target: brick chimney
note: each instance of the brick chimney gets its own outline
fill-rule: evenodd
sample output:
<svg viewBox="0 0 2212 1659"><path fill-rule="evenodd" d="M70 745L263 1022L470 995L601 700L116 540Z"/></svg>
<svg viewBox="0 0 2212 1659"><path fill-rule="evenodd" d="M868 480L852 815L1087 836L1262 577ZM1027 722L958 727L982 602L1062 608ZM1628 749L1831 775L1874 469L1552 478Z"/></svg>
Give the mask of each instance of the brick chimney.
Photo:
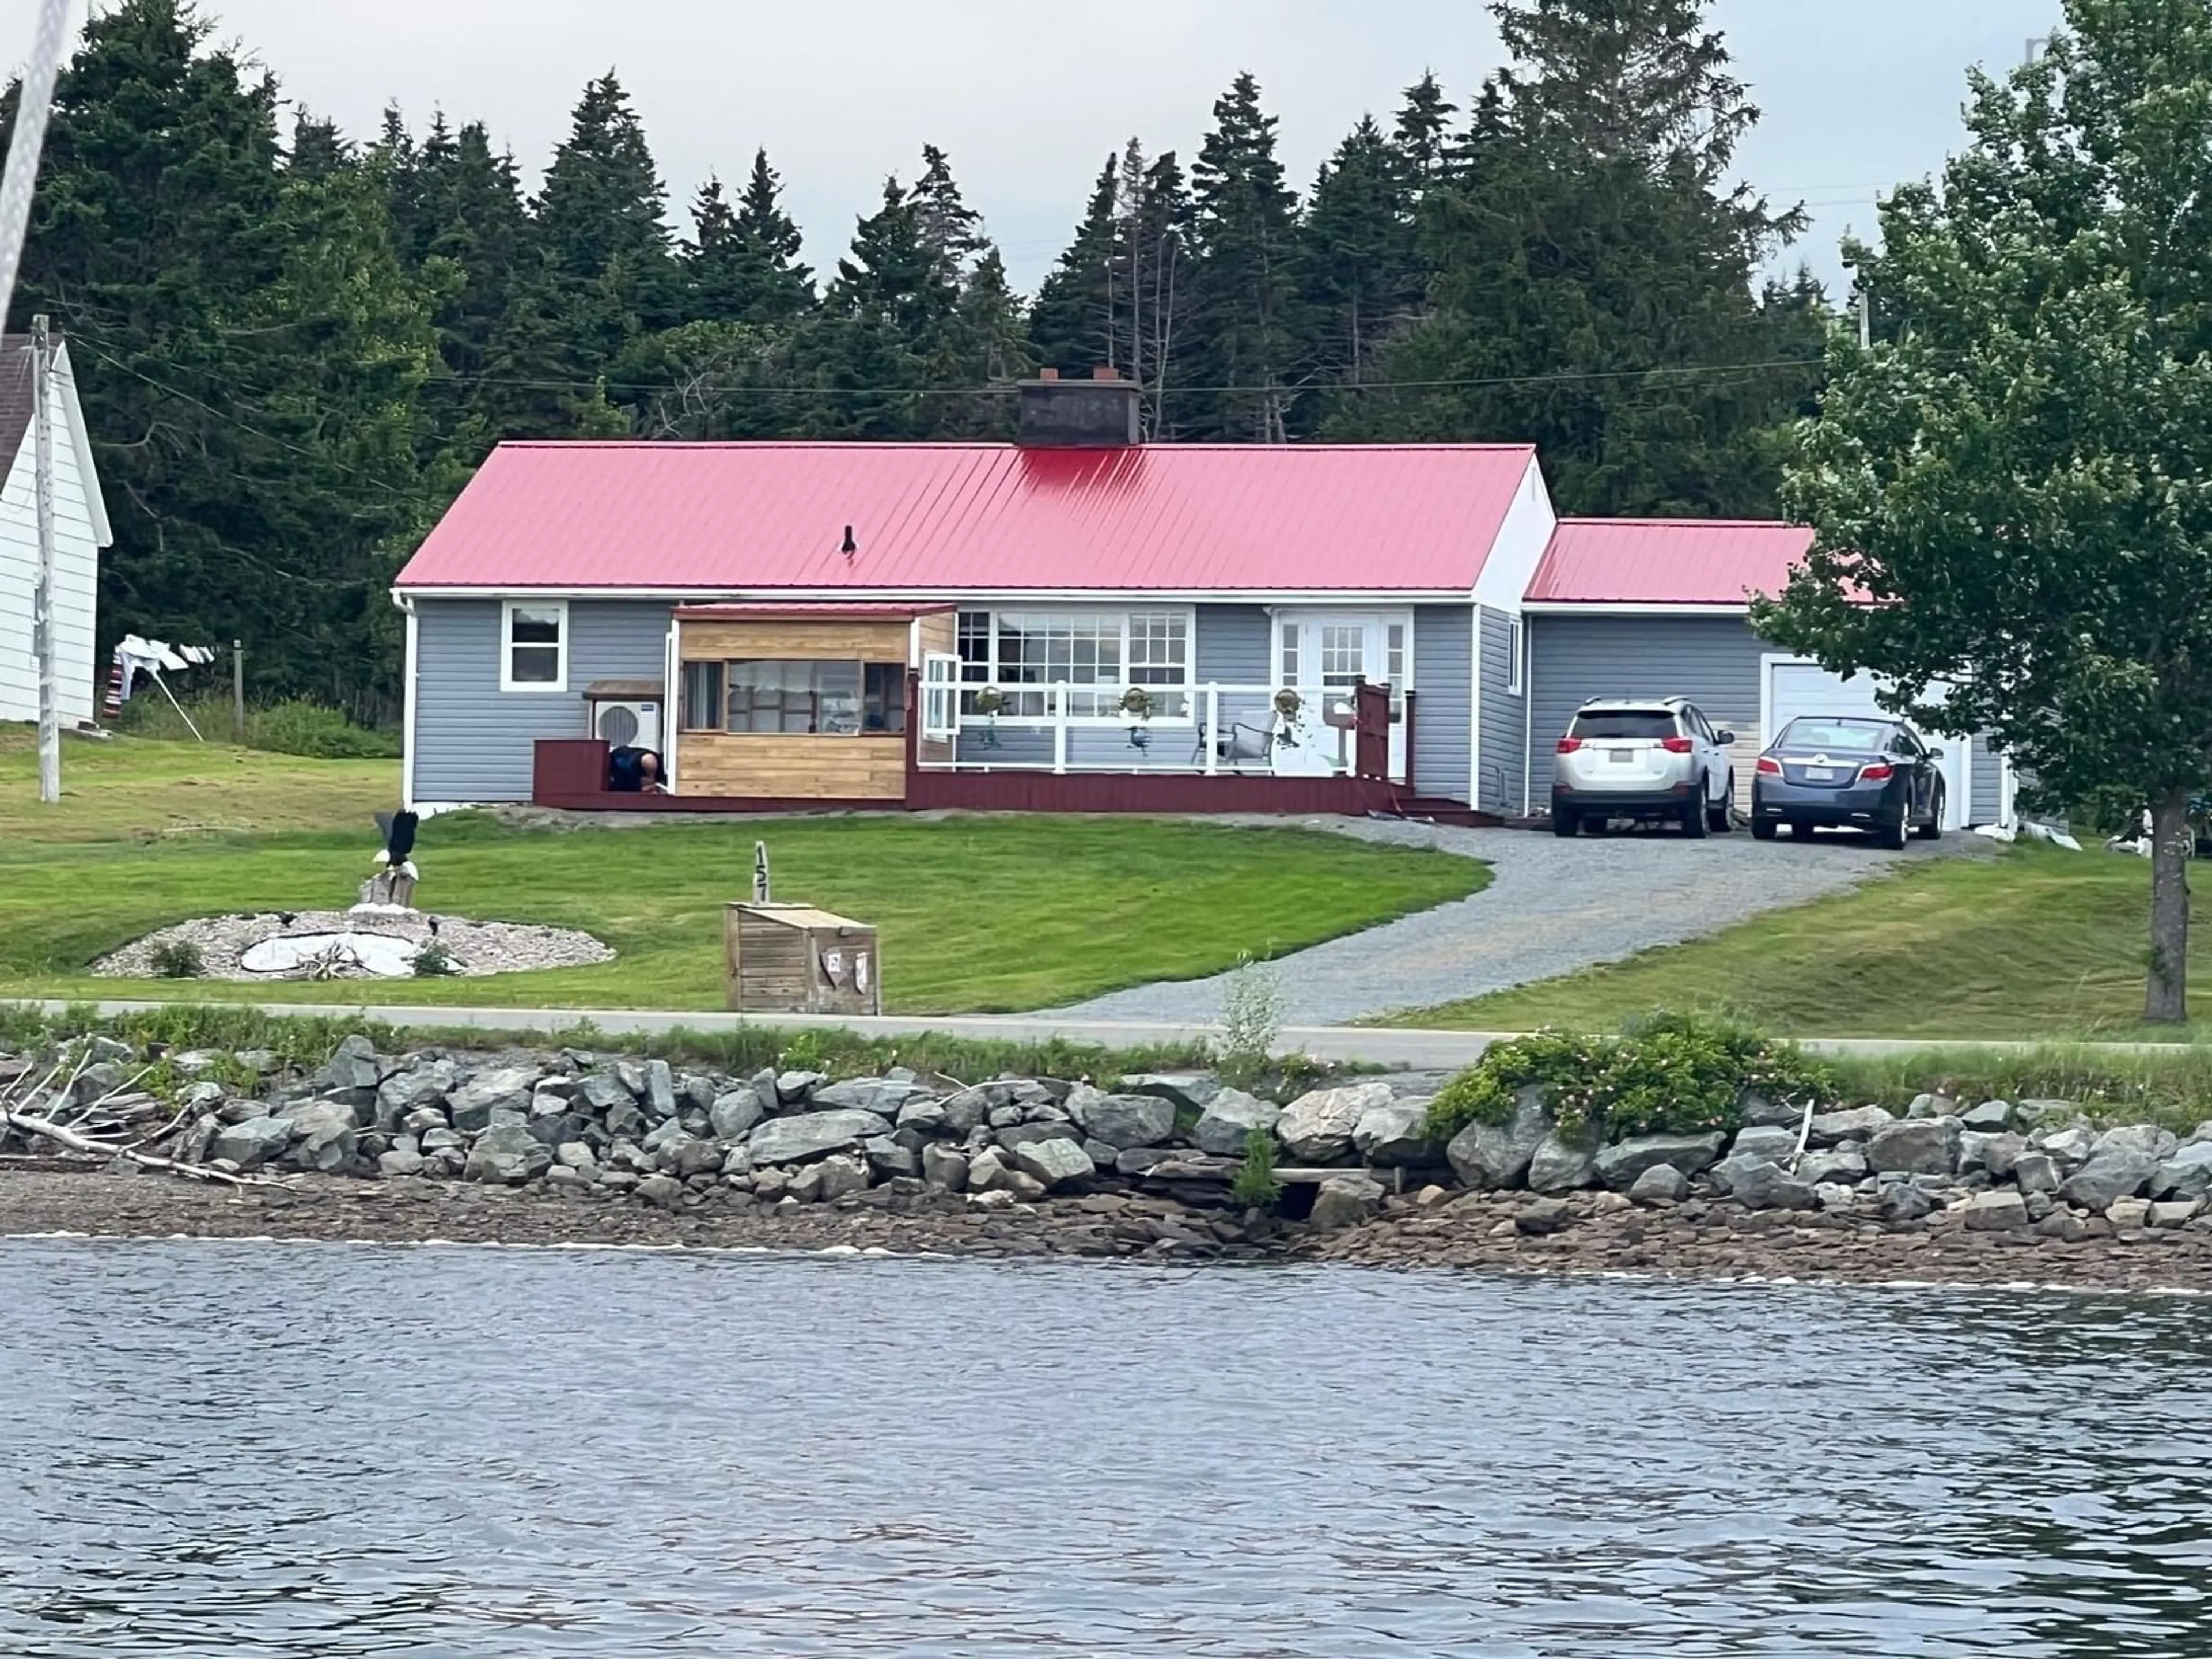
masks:
<svg viewBox="0 0 2212 1659"><path fill-rule="evenodd" d="M1038 380L1022 383L1019 391L1018 442L1024 447L1114 447L1135 446L1139 441L1141 389L1135 382L1122 380L1112 367L1099 367L1090 380L1061 379L1055 368L1041 368Z"/></svg>

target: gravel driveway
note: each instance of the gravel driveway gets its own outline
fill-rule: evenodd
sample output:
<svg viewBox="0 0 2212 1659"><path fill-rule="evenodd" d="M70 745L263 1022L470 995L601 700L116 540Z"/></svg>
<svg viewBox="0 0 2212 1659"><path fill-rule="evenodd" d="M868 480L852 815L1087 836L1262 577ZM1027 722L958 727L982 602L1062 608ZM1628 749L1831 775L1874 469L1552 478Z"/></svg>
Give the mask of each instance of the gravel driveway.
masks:
<svg viewBox="0 0 2212 1659"><path fill-rule="evenodd" d="M1804 903L1883 875L1900 860L1989 853L1990 842L1964 834L1897 854L1844 837L1757 844L1745 832L1696 842L1661 832L1566 841L1532 831L1459 829L1396 821L1322 818L1244 820L1278 828L1285 823L1380 843L1431 848L1478 859L1493 866L1492 884L1478 895L1280 958L1277 964L1286 1026L1340 1024L1398 1010L1426 1007L1498 991L1719 931L1758 913ZM1228 975L1158 984L1114 993L1055 1012L1100 1020L1182 1022L1216 1016Z"/></svg>

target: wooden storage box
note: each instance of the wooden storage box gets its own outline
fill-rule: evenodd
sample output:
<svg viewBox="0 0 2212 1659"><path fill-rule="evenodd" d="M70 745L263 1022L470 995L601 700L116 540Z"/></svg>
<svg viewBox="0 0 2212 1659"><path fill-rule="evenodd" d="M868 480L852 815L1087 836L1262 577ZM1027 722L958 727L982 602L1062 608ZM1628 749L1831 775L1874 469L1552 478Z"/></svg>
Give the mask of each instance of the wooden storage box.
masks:
<svg viewBox="0 0 2212 1659"><path fill-rule="evenodd" d="M805 904L732 902L726 907L725 942L726 1005L732 1012L872 1015L881 1013L881 974L876 929Z"/></svg>

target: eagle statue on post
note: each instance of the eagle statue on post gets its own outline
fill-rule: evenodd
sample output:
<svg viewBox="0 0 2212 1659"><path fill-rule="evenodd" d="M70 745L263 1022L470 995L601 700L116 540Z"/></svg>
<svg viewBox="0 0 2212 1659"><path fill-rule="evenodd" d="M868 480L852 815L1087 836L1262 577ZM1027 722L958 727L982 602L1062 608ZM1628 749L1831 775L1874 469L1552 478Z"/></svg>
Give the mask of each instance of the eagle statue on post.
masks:
<svg viewBox="0 0 2212 1659"><path fill-rule="evenodd" d="M363 884L356 909L412 911L412 896L420 873L411 857L419 824L419 815L410 811L376 813L375 818L383 842L373 860L376 872Z"/></svg>

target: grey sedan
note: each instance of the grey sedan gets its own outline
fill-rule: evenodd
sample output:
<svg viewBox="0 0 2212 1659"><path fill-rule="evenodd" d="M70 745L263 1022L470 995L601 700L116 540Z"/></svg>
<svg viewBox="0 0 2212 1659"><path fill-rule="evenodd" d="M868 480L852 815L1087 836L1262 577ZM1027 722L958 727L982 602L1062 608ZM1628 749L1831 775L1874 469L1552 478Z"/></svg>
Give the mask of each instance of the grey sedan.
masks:
<svg viewBox="0 0 2212 1659"><path fill-rule="evenodd" d="M1844 828L1870 833L1886 846L1902 849L1911 837L1932 840L1941 836L1947 804L1940 753L1929 748L1911 727L1898 720L1802 716L1789 724L1758 759L1752 796L1752 828L1755 838L1771 841L1785 824L1795 836L1809 835L1815 827Z"/></svg>

